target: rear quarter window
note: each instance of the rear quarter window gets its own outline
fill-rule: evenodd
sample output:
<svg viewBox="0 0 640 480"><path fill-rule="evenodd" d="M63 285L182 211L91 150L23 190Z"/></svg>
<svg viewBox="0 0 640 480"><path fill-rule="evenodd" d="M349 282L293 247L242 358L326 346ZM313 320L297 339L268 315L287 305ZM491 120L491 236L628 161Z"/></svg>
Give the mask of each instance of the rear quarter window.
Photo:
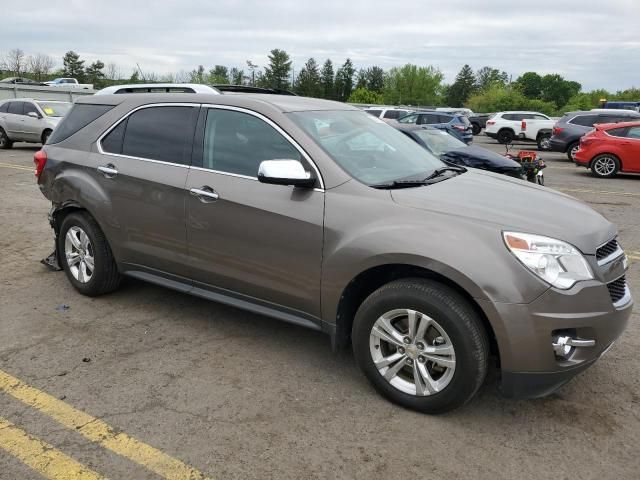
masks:
<svg viewBox="0 0 640 480"><path fill-rule="evenodd" d="M576 125L588 127L592 127L596 123L598 118L597 115L579 115L571 119L570 123Z"/></svg>
<svg viewBox="0 0 640 480"><path fill-rule="evenodd" d="M616 128L607 130L606 133L609 135L616 137L625 137L628 129L628 127L619 127L621 128Z"/></svg>
<svg viewBox="0 0 640 480"><path fill-rule="evenodd" d="M375 117L379 117L382 112L382 110L366 110L364 111Z"/></svg>
<svg viewBox="0 0 640 480"><path fill-rule="evenodd" d="M47 143L52 144L58 143L68 138L103 115L114 107L113 105L76 104L75 104L69 112L55 129L49 139Z"/></svg>

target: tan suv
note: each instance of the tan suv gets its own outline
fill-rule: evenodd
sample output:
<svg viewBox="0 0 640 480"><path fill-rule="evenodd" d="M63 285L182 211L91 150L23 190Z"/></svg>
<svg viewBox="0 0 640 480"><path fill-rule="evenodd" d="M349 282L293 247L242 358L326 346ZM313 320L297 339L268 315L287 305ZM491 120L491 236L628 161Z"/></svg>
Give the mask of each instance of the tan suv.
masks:
<svg viewBox="0 0 640 480"><path fill-rule="evenodd" d="M104 95L80 99L35 158L39 188L52 203L50 220L56 236L56 256L69 281L84 295L100 295L116 289L123 274L327 333L336 349L350 344L360 367L376 389L394 402L424 412L441 412L460 406L472 397L484 381L490 355L495 355L501 370L501 389L508 396L531 397L548 394L596 361L623 332L634 305L625 280L627 260L617 240L617 228L586 205L560 193L500 175L446 165L394 128L354 107L335 102L291 96L265 95L150 94Z"/></svg>

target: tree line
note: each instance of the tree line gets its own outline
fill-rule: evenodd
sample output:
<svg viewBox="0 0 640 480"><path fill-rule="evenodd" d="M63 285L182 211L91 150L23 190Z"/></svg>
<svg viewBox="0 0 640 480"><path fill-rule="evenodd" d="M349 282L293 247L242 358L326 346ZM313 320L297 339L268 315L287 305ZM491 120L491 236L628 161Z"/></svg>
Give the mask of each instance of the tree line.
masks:
<svg viewBox="0 0 640 480"><path fill-rule="evenodd" d="M573 110L588 109L598 107L600 99L617 100L640 100L640 89L632 88L623 91L611 92L601 89L583 93L581 83L565 79L559 74L540 75L535 72L527 72L514 79L506 72L487 65L475 71L468 65L463 66L451 84L444 83L444 75L440 69L432 65L422 66L410 64L385 70L377 65L358 69L349 57L341 65L335 65L330 58L321 63L310 57L296 73L289 53L281 49L272 49L268 56L268 64L262 68L249 59L242 68L218 65L208 68L201 65L189 72L183 71L161 75L151 72L144 72L139 66L128 76L124 75L119 67L112 63L106 65L98 59L90 63L81 59L78 53L70 51L63 56L61 68L56 69L54 59L44 54L26 55L21 49L15 49L0 57L0 77L21 76L44 82L59 76L77 78L80 83L93 83L96 88L122 83L152 83L156 82L246 85L291 91L300 95L353 103L397 105L430 107L436 106L467 107L477 112L489 112L507 110L534 110L554 115Z"/></svg>

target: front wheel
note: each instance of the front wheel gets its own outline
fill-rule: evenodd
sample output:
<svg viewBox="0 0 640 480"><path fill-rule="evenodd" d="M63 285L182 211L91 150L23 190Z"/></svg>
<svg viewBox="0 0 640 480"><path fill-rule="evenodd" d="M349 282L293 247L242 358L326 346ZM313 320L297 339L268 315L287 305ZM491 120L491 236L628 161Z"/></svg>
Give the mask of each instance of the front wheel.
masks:
<svg viewBox="0 0 640 480"><path fill-rule="evenodd" d="M8 149L12 148L13 144L13 143L9 138L5 131L1 128L0 129L0 149Z"/></svg>
<svg viewBox="0 0 640 480"><path fill-rule="evenodd" d="M620 168L619 158L611 154L603 154L597 156L592 160L590 168L593 175L600 178L610 178L616 175Z"/></svg>
<svg viewBox="0 0 640 480"><path fill-rule="evenodd" d="M407 279L392 282L378 289L363 302L356 315L352 331L352 339L356 361L376 390L390 400L404 407L426 413L442 413L460 407L472 398L483 382L487 371L489 346L486 333L477 314L467 301L456 292L437 282L421 279Z"/></svg>
<svg viewBox="0 0 640 480"><path fill-rule="evenodd" d="M544 134L540 136L539 136L537 141L538 149L542 151L549 151L551 147L551 145L550 141L551 135L549 134Z"/></svg>

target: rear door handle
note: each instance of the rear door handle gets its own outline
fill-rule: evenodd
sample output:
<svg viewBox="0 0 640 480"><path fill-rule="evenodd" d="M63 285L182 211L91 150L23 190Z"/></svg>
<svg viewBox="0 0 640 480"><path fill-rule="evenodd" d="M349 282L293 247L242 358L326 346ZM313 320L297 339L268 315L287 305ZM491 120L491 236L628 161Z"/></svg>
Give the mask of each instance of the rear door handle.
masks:
<svg viewBox="0 0 640 480"><path fill-rule="evenodd" d="M102 173L105 178L113 178L118 175L118 171L113 164L108 164L105 166L99 166L98 165L97 170Z"/></svg>
<svg viewBox="0 0 640 480"><path fill-rule="evenodd" d="M206 203L210 203L219 199L219 194L212 189L212 188L208 186L204 186L200 188L194 188L190 189L190 194L198 198L201 202Z"/></svg>

